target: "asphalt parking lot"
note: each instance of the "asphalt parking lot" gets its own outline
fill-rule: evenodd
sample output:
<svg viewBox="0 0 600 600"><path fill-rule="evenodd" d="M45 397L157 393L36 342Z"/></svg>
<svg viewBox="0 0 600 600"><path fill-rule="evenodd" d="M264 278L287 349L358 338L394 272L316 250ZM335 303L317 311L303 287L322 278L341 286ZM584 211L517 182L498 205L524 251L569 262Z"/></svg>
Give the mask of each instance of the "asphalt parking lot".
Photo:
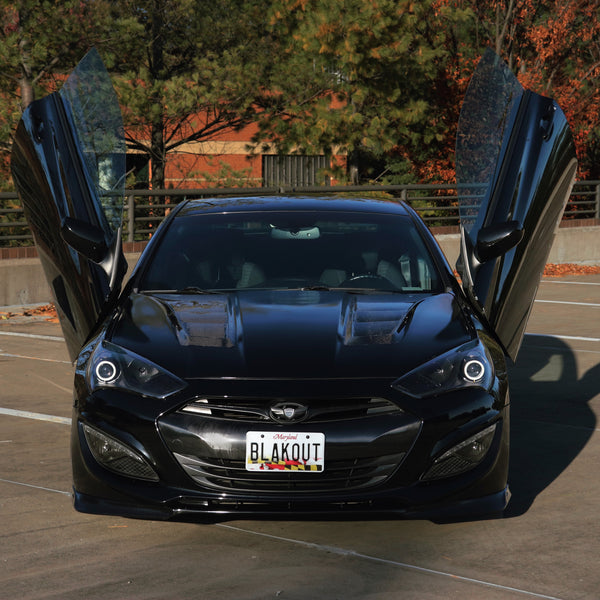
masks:
<svg viewBox="0 0 600 600"><path fill-rule="evenodd" d="M600 507L600 425L600 275L547 279L541 283L517 366L511 368L512 431L510 483L513 496L503 519L446 524L418 521L384 520L332 521L319 520L229 521L211 525L148 522L76 513L71 507L69 443L72 369L58 325L31 318L11 319L0 322L0 598L155 599L188 598L234 600L278 598L282 599L504 599L527 598L600 599L600 527L597 514Z"/></svg>

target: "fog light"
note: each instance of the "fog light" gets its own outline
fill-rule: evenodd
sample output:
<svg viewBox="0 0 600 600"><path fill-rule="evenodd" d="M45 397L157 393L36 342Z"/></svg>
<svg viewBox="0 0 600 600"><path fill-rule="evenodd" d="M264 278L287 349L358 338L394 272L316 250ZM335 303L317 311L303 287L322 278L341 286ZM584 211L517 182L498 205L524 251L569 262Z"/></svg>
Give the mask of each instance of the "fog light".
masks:
<svg viewBox="0 0 600 600"><path fill-rule="evenodd" d="M497 425L497 422L453 447L436 459L430 469L425 472L421 479L425 480L438 479L456 475L467 471L473 468L481 462L486 455L492 443Z"/></svg>
<svg viewBox="0 0 600 600"><path fill-rule="evenodd" d="M82 424L83 429L86 440L94 459L101 465L107 469L119 474L134 478L155 481L159 479L156 473L143 457L136 452L120 442L109 436L85 424Z"/></svg>

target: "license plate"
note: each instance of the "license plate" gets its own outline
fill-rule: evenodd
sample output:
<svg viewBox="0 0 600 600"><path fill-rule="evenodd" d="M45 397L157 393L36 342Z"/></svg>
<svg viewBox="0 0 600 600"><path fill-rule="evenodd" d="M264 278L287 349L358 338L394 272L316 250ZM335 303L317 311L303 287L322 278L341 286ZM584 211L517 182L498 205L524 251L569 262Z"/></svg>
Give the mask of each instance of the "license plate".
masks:
<svg viewBox="0 0 600 600"><path fill-rule="evenodd" d="M323 433L309 432L282 432L248 431L246 437L246 469L250 471L295 471L320 472L324 470L324 457L325 437Z"/></svg>

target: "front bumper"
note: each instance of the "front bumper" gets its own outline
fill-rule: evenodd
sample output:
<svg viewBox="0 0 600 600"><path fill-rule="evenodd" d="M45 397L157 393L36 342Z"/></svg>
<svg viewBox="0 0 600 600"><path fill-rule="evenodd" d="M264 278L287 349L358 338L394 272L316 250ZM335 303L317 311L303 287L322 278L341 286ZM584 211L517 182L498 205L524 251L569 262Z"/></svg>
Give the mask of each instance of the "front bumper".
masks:
<svg viewBox="0 0 600 600"><path fill-rule="evenodd" d="M79 512L102 515L112 515L142 519L196 522L217 521L258 518L263 517L293 519L317 516L323 518L338 519L364 517L416 519L427 519L437 522L461 520L469 520L500 517L511 497L508 485L504 489L491 495L481 497L416 507L402 507L389 503L370 502L356 503L349 502L305 504L293 502L285 503L223 503L206 501L200 506L186 503L185 499L181 499L181 506L156 506L131 504L87 495L74 490L74 506Z"/></svg>
<svg viewBox="0 0 600 600"><path fill-rule="evenodd" d="M308 421L291 425L291 430L321 431L325 432L328 465L363 457L375 467L374 475L356 468L359 476L338 482L327 479L327 465L324 473L275 474L274 484L265 485L259 475L244 476L243 468L230 470L226 459L243 459L245 432L257 428L256 423L242 423L193 415L181 410L181 400L165 407L165 402L139 398L113 391L104 391L85 397L76 404L73 420L72 449L75 508L83 512L152 519L201 520L205 518L238 518L264 515L293 517L311 514L348 516L367 513L409 518L466 519L501 513L508 501L509 407L503 395L473 389L449 394L426 402L411 399L391 390L387 382L378 389L370 382L356 382L347 387L353 397L370 392L372 396L385 396L403 409L397 413L316 423ZM145 458L158 474L158 482L138 480L109 471L96 462L81 431L83 421L128 444ZM435 459L451 445L490 424L498 423L491 446L480 464L458 475L424 482L422 476ZM305 398L318 390L322 398L332 391L314 383L299 387L297 394ZM247 398L265 385L247 381L243 388ZM215 385L208 396L223 396L222 384ZM194 461L205 463L208 457L211 467L197 472ZM275 384L268 397L279 398L283 395ZM210 439L228 440L225 447L218 448ZM262 423L258 427L277 428L277 424ZM236 389L230 385L228 397L235 396ZM213 468L221 460L226 467Z"/></svg>

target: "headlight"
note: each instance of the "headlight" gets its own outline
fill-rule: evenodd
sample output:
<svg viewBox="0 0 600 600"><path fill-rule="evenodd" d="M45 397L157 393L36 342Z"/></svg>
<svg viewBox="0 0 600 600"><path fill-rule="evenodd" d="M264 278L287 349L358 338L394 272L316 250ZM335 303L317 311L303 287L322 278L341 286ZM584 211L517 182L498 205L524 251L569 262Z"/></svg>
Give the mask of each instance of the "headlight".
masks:
<svg viewBox="0 0 600 600"><path fill-rule="evenodd" d="M493 382L494 374L492 361L484 344L478 339L467 343L443 354L416 368L394 382L393 386L400 391L416 398L423 398L440 394L457 389L471 387L477 387L489 390Z"/></svg>
<svg viewBox="0 0 600 600"><path fill-rule="evenodd" d="M110 342L103 341L96 347L91 356L88 364L87 377L88 384L91 391L101 388L117 388L151 397L162 399L183 389L186 383L166 370L150 361L128 350Z"/></svg>

